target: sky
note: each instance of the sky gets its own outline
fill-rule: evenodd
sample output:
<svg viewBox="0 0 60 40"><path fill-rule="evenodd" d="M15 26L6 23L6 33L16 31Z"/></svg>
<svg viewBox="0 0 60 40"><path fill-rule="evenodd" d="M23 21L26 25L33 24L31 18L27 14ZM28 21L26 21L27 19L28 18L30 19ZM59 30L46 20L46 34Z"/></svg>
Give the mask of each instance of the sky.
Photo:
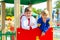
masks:
<svg viewBox="0 0 60 40"><path fill-rule="evenodd" d="M47 7L47 2L43 2L43 3L36 4L31 7L33 7L37 9L42 9L42 10ZM54 8L56 4L54 3L58 0L52 0L52 7ZM6 3L6 7L14 7L14 4L10 4ZM25 4L24 7L27 7Z"/></svg>
<svg viewBox="0 0 60 40"><path fill-rule="evenodd" d="M47 2L45 2L38 4L32 6L37 9L41 9L47 8ZM58 0L52 0L52 6L53 8L57 5L54 3ZM42 7L43 7L44 8L42 8Z"/></svg>

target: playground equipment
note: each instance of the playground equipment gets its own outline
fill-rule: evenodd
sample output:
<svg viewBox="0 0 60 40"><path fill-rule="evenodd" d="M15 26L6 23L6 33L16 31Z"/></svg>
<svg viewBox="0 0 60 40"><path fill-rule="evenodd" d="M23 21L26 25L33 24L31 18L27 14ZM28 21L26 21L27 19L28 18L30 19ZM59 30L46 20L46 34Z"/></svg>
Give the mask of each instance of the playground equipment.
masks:
<svg viewBox="0 0 60 40"><path fill-rule="evenodd" d="M14 3L14 10L15 22L15 30L17 28L20 27L20 3L25 5L29 5L29 7L32 7L28 4L30 3L31 5L34 4L42 2L45 2L46 0L25 0L27 1L23 0L9 0L11 1L7 0L1 0L1 6L2 4L1 8L2 6L1 10L2 8L1 14L2 12L2 29L6 28L5 27L5 3ZM52 20L52 13L51 15L52 9L52 0L47 0L47 10L48 8L49 12L51 20ZM19 37L20 33L20 31L23 32L20 28L19 29L19 32L16 33L19 33L16 37L17 39L18 40L20 39L20 35ZM5 38L3 36L4 39L2 40L5 40ZM3 33L5 32L3 29ZM37 35L35 34L34 34L35 36ZM17 4L18 4L18 5L17 6ZM29 32L30 32L30 31L29 30ZM33 31L32 30L32 32L33 32ZM28 33L28 32L27 31L27 33ZM2 34L2 35L3 35L4 34ZM26 35L27 35L27 34L26 33ZM30 37L31 37L31 36L30 35Z"/></svg>
<svg viewBox="0 0 60 40"><path fill-rule="evenodd" d="M39 29L37 28L33 30L31 30L26 32L26 31L20 28L17 28L16 32L9 32L8 30L5 34L4 33L2 33L2 31L0 31L0 40L2 40L2 36L5 36L6 37L6 40L15 40L15 37L17 38L17 40L25 40L27 38L28 40L31 40L32 39L32 40L48 40L49 39L49 40L53 40L53 36L52 35L53 35L53 32L52 31L53 31L53 28L49 28L48 30L44 36L39 37L40 35L39 34L40 34L40 32ZM24 36L24 35L26 35ZM29 35L28 34L29 34ZM27 37L28 36L28 37Z"/></svg>
<svg viewBox="0 0 60 40"><path fill-rule="evenodd" d="M44 36L40 36L40 32L39 28L34 29L29 31L24 30L20 28L17 28L17 33L16 31L17 36L17 40L53 40L53 35L52 37L53 33L53 28L49 28L45 35Z"/></svg>
<svg viewBox="0 0 60 40"><path fill-rule="evenodd" d="M15 34L12 32L6 32L5 36L6 34L6 40L14 40L14 38Z"/></svg>
<svg viewBox="0 0 60 40"><path fill-rule="evenodd" d="M9 32L9 31L4 34L4 32L3 34L1 30L0 32L0 40L2 40L2 36L5 36L7 38L4 40L14 40L15 33L11 32Z"/></svg>

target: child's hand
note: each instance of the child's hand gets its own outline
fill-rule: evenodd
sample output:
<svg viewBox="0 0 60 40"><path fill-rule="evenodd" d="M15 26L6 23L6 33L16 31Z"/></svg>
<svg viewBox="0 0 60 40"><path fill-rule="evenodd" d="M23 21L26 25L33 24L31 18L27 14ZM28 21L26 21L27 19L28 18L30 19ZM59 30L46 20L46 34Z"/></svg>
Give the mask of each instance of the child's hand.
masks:
<svg viewBox="0 0 60 40"><path fill-rule="evenodd" d="M37 24L38 27L42 26L40 25L42 24Z"/></svg>
<svg viewBox="0 0 60 40"><path fill-rule="evenodd" d="M46 33L42 32L42 36L46 35L44 34Z"/></svg>

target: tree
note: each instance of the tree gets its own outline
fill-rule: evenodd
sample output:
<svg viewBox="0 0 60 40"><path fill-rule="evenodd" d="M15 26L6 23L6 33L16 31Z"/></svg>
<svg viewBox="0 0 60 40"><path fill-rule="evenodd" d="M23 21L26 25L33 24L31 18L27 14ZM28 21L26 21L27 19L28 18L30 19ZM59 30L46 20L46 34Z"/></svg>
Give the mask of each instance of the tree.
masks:
<svg viewBox="0 0 60 40"><path fill-rule="evenodd" d="M37 13L40 14L42 10L40 8L39 10L38 8Z"/></svg>
<svg viewBox="0 0 60 40"><path fill-rule="evenodd" d="M56 3L56 7L54 8L59 9L60 7L60 0L57 0Z"/></svg>
<svg viewBox="0 0 60 40"><path fill-rule="evenodd" d="M6 8L6 16L14 16L14 7L10 8Z"/></svg>
<svg viewBox="0 0 60 40"><path fill-rule="evenodd" d="M32 11L37 14L40 14L42 10L43 9L37 9L36 11L36 8L32 8Z"/></svg>
<svg viewBox="0 0 60 40"><path fill-rule="evenodd" d="M37 13L37 10L34 8L32 8L32 11L35 13Z"/></svg>
<svg viewBox="0 0 60 40"><path fill-rule="evenodd" d="M14 16L14 7L9 7L11 8L6 8L6 16ZM22 13L22 6L20 6L21 11Z"/></svg>

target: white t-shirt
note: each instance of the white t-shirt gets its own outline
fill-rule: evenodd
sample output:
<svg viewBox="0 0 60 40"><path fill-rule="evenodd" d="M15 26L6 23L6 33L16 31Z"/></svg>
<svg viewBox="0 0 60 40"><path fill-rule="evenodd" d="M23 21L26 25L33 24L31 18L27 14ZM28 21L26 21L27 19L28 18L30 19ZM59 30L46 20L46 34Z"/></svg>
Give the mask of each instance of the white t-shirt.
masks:
<svg viewBox="0 0 60 40"><path fill-rule="evenodd" d="M23 16L21 19L21 25L23 29L30 30L30 25L28 27L28 18L25 17L27 16ZM30 24L33 24L31 23L35 24L32 26L31 25L32 29L37 28L37 21L32 15L30 18Z"/></svg>

